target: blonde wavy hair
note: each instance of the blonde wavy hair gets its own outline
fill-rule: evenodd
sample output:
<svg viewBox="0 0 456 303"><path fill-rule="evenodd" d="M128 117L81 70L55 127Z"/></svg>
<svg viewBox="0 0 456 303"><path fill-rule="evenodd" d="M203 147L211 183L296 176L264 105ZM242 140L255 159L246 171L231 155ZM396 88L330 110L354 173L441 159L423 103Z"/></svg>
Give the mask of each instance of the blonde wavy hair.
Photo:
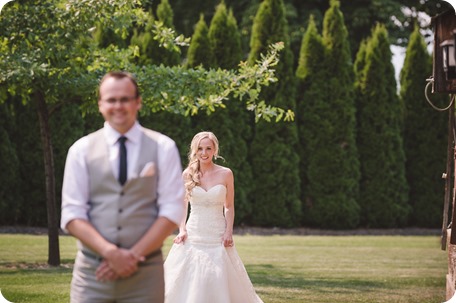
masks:
<svg viewBox="0 0 456 303"><path fill-rule="evenodd" d="M185 171L184 177L185 193L185 197L186 201L189 201L193 188L200 185L200 180L201 174L199 161L197 157L198 148L201 140L208 138L213 142L214 148L214 159L220 158L219 153L219 143L217 138L212 132L208 131L204 131L196 134L193 138L190 144L188 156L188 165Z"/></svg>

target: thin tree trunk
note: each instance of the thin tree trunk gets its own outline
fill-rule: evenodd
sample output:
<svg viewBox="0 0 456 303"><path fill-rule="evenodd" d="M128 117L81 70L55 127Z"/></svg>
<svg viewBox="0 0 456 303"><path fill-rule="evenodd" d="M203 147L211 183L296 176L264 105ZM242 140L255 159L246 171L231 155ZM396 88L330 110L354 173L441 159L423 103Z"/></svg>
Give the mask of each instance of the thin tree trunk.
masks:
<svg viewBox="0 0 456 303"><path fill-rule="evenodd" d="M33 96L34 100L37 104L37 108L40 128L40 134L43 150L45 174L46 198L48 229L48 264L52 266L60 266L59 236L58 222L56 207L55 180L54 169L54 160L52 144L50 135L49 116L48 109L43 94L40 92L35 92Z"/></svg>

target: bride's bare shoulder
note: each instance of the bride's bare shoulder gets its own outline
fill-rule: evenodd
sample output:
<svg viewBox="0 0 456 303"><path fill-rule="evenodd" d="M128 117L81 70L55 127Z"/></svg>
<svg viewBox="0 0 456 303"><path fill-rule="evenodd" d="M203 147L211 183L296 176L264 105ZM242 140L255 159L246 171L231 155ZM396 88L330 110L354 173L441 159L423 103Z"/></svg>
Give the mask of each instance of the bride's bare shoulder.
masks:
<svg viewBox="0 0 456 303"><path fill-rule="evenodd" d="M232 170L229 168L224 166L218 165L217 165L219 173L225 178L232 178L233 174Z"/></svg>

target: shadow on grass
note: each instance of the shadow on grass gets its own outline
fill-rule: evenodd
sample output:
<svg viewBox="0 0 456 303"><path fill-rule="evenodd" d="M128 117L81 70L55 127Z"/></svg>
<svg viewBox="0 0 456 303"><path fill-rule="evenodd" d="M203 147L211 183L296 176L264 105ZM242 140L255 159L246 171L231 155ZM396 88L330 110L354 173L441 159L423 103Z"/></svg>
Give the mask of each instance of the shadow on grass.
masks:
<svg viewBox="0 0 456 303"><path fill-rule="evenodd" d="M336 289L340 292L345 292L349 293L354 292L365 292L374 291L377 289L392 288L391 282L387 282L355 279L338 279L330 277L326 278L319 278L305 277L301 276L295 272L286 271L270 264L261 264L259 265L247 265L246 268L253 283L260 286L269 287L295 289L311 289L314 291L324 293L334 289Z"/></svg>

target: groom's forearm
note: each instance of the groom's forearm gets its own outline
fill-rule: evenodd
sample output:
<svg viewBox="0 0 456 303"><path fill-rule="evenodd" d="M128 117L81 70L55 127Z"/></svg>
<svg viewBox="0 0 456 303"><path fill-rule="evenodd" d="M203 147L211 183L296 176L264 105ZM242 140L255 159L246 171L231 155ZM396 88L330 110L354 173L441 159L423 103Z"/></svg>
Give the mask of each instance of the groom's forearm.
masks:
<svg viewBox="0 0 456 303"><path fill-rule="evenodd" d="M165 217L159 217L144 235L131 249L135 254L141 256L145 257L150 254L158 250L162 247L163 243L166 239L178 226L172 221Z"/></svg>

